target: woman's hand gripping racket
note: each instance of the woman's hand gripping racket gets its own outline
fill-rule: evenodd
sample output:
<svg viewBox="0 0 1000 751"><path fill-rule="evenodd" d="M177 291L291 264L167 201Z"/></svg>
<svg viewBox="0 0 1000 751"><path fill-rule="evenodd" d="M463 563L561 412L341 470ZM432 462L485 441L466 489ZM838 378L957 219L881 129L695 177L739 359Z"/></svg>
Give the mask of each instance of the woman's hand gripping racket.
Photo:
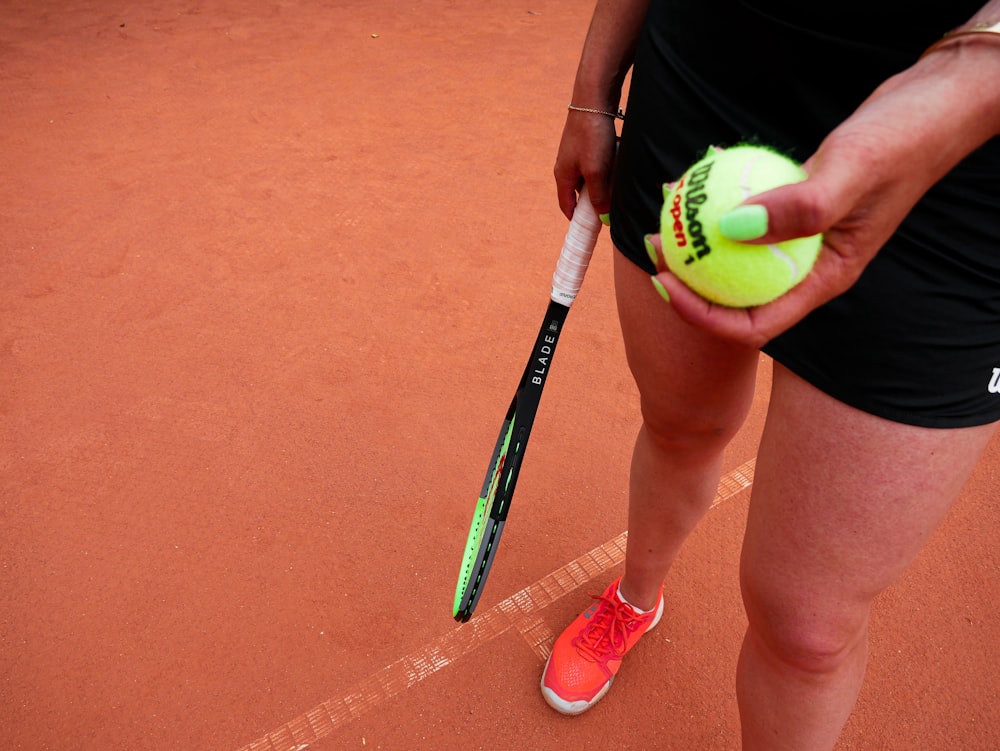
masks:
<svg viewBox="0 0 1000 751"><path fill-rule="evenodd" d="M544 320L517 389L506 414L496 443L470 528L455 593L453 615L460 622L468 622L477 604L496 553L541 395L551 364L554 351L568 311L581 286L602 225L583 187L553 276L551 297Z"/></svg>

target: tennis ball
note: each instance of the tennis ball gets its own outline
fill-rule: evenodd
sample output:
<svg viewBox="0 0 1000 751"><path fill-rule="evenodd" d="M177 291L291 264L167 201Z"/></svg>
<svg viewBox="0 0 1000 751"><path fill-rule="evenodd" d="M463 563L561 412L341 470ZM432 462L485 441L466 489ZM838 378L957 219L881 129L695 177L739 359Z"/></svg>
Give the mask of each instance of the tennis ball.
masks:
<svg viewBox="0 0 1000 751"><path fill-rule="evenodd" d="M803 181L807 175L796 162L766 147L745 144L722 150L713 148L689 169L677 183L665 187L661 223L663 258L653 257L659 271L668 269L704 298L721 305L743 308L765 304L784 294L808 274L820 250L822 238L818 235L770 244L752 244L729 239L719 232L720 218L752 196L783 185Z"/></svg>

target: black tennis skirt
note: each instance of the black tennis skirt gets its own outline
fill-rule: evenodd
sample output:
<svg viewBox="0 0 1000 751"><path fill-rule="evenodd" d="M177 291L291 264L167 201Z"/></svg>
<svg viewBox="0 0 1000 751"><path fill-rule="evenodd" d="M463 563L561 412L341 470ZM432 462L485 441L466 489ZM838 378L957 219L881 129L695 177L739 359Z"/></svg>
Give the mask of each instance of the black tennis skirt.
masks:
<svg viewBox="0 0 1000 751"><path fill-rule="evenodd" d="M814 152L825 135L841 122L886 78L912 64L926 44L973 13L948 5L957 17L940 19L905 40L890 32L894 19L886 16L886 33L856 18L842 31L800 19L777 18L756 4L728 0L654 1L635 60L614 183L611 231L617 249L648 273L655 273L643 246L643 235L658 231L663 183L677 179L711 144L723 147L749 141L771 145L802 161ZM871 414L911 425L946 428L980 425L1000 420L1000 138L994 138L955 168L924 197L850 290L817 310L763 348L766 353L827 394ZM849 35L852 29L863 30L871 39Z"/></svg>

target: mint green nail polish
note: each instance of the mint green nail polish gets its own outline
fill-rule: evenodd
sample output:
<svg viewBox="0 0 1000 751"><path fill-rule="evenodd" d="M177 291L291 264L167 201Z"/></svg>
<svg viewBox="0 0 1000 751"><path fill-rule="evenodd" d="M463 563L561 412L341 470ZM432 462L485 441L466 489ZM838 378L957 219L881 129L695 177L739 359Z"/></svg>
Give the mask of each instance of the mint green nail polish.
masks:
<svg viewBox="0 0 1000 751"><path fill-rule="evenodd" d="M600 220L604 226L610 226L610 213L604 213L599 215Z"/></svg>
<svg viewBox="0 0 1000 751"><path fill-rule="evenodd" d="M665 288L656 276L650 276L651 280L654 287L665 302L670 303L670 298L669 294Z"/></svg>
<svg viewBox="0 0 1000 751"><path fill-rule="evenodd" d="M768 232L768 212L765 206L752 204L740 206L723 215L719 221L719 230L723 236L735 241L744 241L757 239Z"/></svg>
<svg viewBox="0 0 1000 751"><path fill-rule="evenodd" d="M643 239L645 248L648 256L654 266L658 266L659 261L656 249L650 239L650 235L645 235Z"/></svg>

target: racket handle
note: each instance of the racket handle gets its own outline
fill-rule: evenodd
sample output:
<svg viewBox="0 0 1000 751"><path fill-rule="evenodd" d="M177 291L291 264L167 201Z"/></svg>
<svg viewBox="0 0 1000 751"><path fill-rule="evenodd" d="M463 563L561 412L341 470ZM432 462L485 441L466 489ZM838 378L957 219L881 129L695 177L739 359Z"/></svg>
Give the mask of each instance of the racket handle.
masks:
<svg viewBox="0 0 1000 751"><path fill-rule="evenodd" d="M586 184L581 191L565 239L553 277L551 299L567 307L571 305L580 289L600 232L602 225L590 201Z"/></svg>

